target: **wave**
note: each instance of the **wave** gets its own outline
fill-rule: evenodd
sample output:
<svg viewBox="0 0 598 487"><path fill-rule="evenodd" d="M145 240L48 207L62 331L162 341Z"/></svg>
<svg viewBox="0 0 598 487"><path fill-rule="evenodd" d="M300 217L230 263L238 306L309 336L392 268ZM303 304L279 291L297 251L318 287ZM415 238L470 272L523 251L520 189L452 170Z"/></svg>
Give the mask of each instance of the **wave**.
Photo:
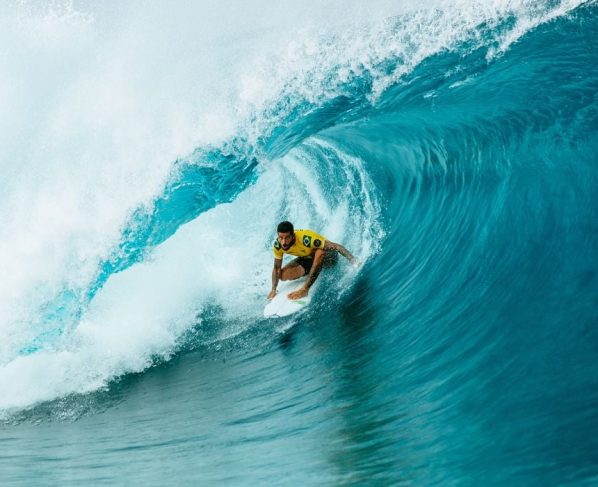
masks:
<svg viewBox="0 0 598 487"><path fill-rule="evenodd" d="M593 58L597 28L594 2L498 2L488 5L456 2L452 7L417 9L368 24L354 21L329 30L309 29L280 45L247 57L234 53L237 84L214 102L198 96L207 105L198 137L191 82L182 83L189 99L158 93L185 71L182 67L149 89L152 99L134 97L123 66L137 50L122 59L96 80L96 65L69 79L55 73L56 81L76 79L67 95L56 86L33 145L17 156L26 163L3 183L1 260L7 277L0 290L0 388L6 392L0 400L3 417L44 401L100 389L122 375L142 371L184 349L188 331L208 327L210 305L219 307L222 326L210 341L224 340L258 326L272 262L269 247L275 222L288 218L344 243L366 263L359 275L343 270L333 288L340 296L357 282L374 280L379 302L390 303L392 320L414 330L442 319L464 334L474 320L486 323L471 342L477 344L498 332L492 325L508 306L522 306L509 288L541 303L549 292L545 286L539 295L529 291L534 276L555 273L540 256L553 259L564 250L581 254L577 264L560 263L568 283L582 280L585 291L573 290L582 321L588 320L596 261L590 244L595 241L595 143L597 78ZM78 38L88 48L97 34L89 18L71 13L50 18L51 53ZM117 31L112 40L117 44L146 41L142 31ZM60 57L61 64L88 54L73 47ZM28 58L39 55L39 39L29 39ZM158 54L159 61L177 52L175 45ZM156 67L149 61L142 71L150 79ZM450 343L457 331L446 332L439 344ZM20 20L26 25L39 18L30 13ZM222 75L217 73L207 86L218 85ZM422 357L436 349L422 344ZM68 111L81 102L87 111ZM110 44L98 56L113 52Z"/></svg>

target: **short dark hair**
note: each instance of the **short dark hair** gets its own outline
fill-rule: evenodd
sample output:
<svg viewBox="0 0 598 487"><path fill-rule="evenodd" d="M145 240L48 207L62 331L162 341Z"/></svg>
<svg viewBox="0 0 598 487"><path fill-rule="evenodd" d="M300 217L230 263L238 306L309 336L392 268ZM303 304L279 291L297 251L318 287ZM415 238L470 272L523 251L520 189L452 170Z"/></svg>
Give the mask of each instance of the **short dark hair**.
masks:
<svg viewBox="0 0 598 487"><path fill-rule="evenodd" d="M277 231L279 233L289 233L293 234L294 232L294 228L292 223L288 221L283 221L278 224Z"/></svg>

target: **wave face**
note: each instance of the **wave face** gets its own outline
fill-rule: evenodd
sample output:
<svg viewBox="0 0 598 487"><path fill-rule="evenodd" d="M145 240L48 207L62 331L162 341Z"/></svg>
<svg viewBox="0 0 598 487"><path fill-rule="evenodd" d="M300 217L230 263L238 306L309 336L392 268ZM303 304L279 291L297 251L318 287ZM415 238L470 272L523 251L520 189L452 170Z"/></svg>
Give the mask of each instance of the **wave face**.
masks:
<svg viewBox="0 0 598 487"><path fill-rule="evenodd" d="M98 411L120 420L132 414L140 380L147 395L160 404L162 387L188 406L147 412L149 420L183 436L190 424L199 429L181 445L189 459L202 455L202 471L184 478L268 481L284 472L294 482L360 483L366 479L419 485L579 483L597 481L598 382L598 7L595 2L498 2L398 7L382 1L366 13L357 2L350 9L333 2L316 19L295 6L259 17L252 8L172 13L112 5L83 13L70 4L43 9L26 4L4 8L2 41L19 48L3 54L7 68L0 81L0 97L8 115L0 120L3 178L0 182L0 420L18 437L28 423L48 422L48 436L77 424L93 425ZM342 264L322 277L321 300L303 317L274 325L260 317L269 285L275 224L285 218L346 245L362 261L359 270ZM278 462L265 464L247 452L280 447ZM243 465L224 472L216 459L226 450ZM210 399L233 397L239 409L211 410ZM213 430L188 411L198 405L220 425ZM186 377L177 367L211 371L217 379ZM171 447L155 438L145 449L151 456ZM119 446L124 440L107 426L108 441ZM111 463L115 480L133 474ZM281 459L293 451L301 456L301 466ZM283 347L287 357L271 354L282 335ZM17 466L7 466L9 478L22 479ZM150 468L149 479L169 478ZM251 436L265 428L272 436Z"/></svg>

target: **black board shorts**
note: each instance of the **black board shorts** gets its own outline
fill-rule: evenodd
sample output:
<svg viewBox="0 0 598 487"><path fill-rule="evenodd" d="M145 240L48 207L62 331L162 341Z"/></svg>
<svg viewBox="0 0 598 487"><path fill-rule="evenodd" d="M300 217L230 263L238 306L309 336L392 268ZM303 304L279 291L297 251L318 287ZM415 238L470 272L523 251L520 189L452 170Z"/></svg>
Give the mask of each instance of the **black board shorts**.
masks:
<svg viewBox="0 0 598 487"><path fill-rule="evenodd" d="M292 262L299 265L305 270L305 274L309 273L312 267L313 263L313 259L310 255L305 257L298 257ZM337 263L338 257L338 253L334 251L327 251L323 263L323 267L330 267Z"/></svg>

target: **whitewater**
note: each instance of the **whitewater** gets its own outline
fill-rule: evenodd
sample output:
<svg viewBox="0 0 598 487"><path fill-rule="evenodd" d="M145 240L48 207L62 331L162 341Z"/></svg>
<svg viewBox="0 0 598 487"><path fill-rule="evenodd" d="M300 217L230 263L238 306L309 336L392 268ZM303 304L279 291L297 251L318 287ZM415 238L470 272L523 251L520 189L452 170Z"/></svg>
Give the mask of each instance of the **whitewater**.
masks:
<svg viewBox="0 0 598 487"><path fill-rule="evenodd" d="M10 1L0 6L0 402L0 479L3 485L172 483L375 485L591 485L598 482L598 244L598 11L597 2L515 0L428 2L262 2L91 2ZM356 269L343 260L323 274L317 298L306 314L269 321L262 314L269 289L276 224L283 219L314 230L347 247L361 262Z"/></svg>

